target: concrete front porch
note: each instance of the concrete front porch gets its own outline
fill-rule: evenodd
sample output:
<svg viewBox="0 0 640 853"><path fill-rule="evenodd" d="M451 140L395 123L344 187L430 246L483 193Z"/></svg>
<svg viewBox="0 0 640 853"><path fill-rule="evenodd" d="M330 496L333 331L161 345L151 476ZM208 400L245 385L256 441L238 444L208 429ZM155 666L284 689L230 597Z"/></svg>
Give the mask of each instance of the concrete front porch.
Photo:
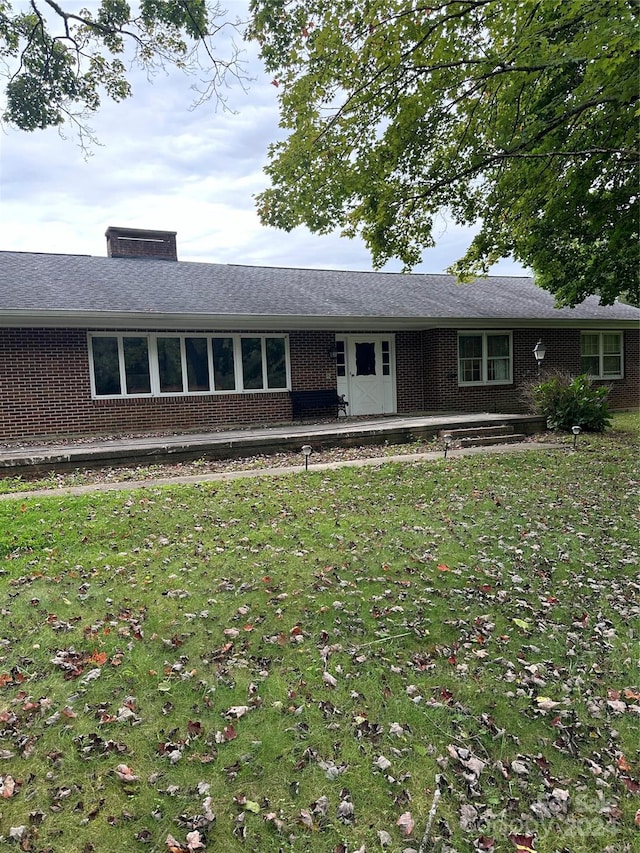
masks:
<svg viewBox="0 0 640 853"><path fill-rule="evenodd" d="M257 427L202 433L188 433L107 439L94 438L67 442L17 442L0 446L0 476L27 475L48 471L123 465L133 465L176 462L200 458L228 459L300 449L303 444L309 444L316 448L381 444L401 444L434 437L444 430L483 428L509 424L518 433L529 435L546 431L543 417L489 413L440 413L434 414L397 415L365 419L343 418L330 422Z"/></svg>

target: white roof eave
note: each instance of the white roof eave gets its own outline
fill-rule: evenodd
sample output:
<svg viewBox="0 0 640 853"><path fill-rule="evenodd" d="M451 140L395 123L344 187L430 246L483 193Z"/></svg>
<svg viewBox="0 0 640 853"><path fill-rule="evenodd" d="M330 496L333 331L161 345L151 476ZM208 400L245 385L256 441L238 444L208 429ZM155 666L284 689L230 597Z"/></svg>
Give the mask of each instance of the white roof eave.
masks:
<svg viewBox="0 0 640 853"><path fill-rule="evenodd" d="M590 319L577 316L550 318L522 317L422 317L309 315L207 314L171 314L147 312L112 312L55 310L45 311L33 311L21 309L5 310L0 313L0 327L11 328L149 329L196 330L254 330L265 329L282 331L305 330L321 330L344 331L357 329L370 330L420 330L446 328L511 328L550 328L594 328L637 329L637 320L611 317L606 319Z"/></svg>

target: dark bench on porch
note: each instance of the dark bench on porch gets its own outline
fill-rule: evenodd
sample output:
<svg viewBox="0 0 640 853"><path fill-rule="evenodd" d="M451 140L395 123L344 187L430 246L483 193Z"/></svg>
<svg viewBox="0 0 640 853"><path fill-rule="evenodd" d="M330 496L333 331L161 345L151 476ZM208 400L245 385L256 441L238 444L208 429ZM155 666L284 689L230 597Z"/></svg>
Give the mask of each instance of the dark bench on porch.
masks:
<svg viewBox="0 0 640 853"><path fill-rule="evenodd" d="M303 417L305 413L315 413L332 408L337 418L340 411L346 415L346 409L348 402L344 399L344 395L338 395L335 389L318 389L316 390L305 390L291 391L292 412L294 420Z"/></svg>

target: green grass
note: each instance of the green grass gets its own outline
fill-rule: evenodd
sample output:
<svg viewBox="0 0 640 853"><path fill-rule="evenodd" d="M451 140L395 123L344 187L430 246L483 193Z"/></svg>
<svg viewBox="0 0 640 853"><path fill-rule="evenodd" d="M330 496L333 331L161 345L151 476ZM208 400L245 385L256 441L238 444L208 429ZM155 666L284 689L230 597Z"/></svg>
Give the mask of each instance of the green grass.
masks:
<svg viewBox="0 0 640 853"><path fill-rule="evenodd" d="M581 435L577 451L534 451L291 475L275 478L58 497L13 497L0 503L0 834L9 849L77 853L167 849L170 835L185 849L199 837L209 851L336 851L420 849L514 851L513 833L532 838L536 853L634 851L638 802L638 560L636 455L638 416L622 416L604 436ZM409 811L415 826L406 837L397 821ZM136 779L119 779L118 765L127 765ZM436 788L442 793L430 824Z"/></svg>

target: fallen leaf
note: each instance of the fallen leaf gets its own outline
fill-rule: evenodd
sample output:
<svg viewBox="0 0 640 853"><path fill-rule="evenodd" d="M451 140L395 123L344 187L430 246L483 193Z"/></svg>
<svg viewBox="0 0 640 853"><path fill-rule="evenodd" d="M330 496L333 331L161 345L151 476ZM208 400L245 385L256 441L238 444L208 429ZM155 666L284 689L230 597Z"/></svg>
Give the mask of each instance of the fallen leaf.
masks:
<svg viewBox="0 0 640 853"><path fill-rule="evenodd" d="M391 762L386 757L381 755L374 763L377 768L384 772L386 770L391 766Z"/></svg>
<svg viewBox="0 0 640 853"><path fill-rule="evenodd" d="M328 814L329 806L329 801L325 794L312 804L312 809L313 813L324 817Z"/></svg>
<svg viewBox="0 0 640 853"><path fill-rule="evenodd" d="M392 842L392 838L390 834L383 830L378 830L377 834L381 847L385 848L391 846Z"/></svg>
<svg viewBox="0 0 640 853"><path fill-rule="evenodd" d="M338 682L331 674L325 671L322 678L323 682L327 685L333 688L337 687Z"/></svg>
<svg viewBox="0 0 640 853"><path fill-rule="evenodd" d="M460 826L465 831L476 829L479 817L479 814L476 808L470 804L463 803L460 807Z"/></svg>
<svg viewBox="0 0 640 853"><path fill-rule="evenodd" d="M0 797L7 799L12 797L14 793L15 789L15 781L12 776L6 775L4 778L0 776Z"/></svg>
<svg viewBox="0 0 640 853"><path fill-rule="evenodd" d="M180 842L179 842L169 833L166 839L166 844L170 853L185 853L185 849Z"/></svg>
<svg viewBox="0 0 640 853"><path fill-rule="evenodd" d="M343 824L350 824L354 822L354 806L352 802L345 797L340 803L337 809L337 817Z"/></svg>
<svg viewBox="0 0 640 853"><path fill-rule="evenodd" d="M410 812L408 811L402 814L398 819L396 824L400 829L404 836L410 836L414 829L415 823Z"/></svg>
<svg viewBox="0 0 640 853"><path fill-rule="evenodd" d="M534 848L535 840L535 836L530 836L512 833L507 837L514 845L519 853L536 853Z"/></svg>
<svg viewBox="0 0 640 853"><path fill-rule="evenodd" d="M125 764L120 764L116 767L115 772L120 780L126 782L130 782L137 781L139 777Z"/></svg>
<svg viewBox="0 0 640 853"><path fill-rule="evenodd" d="M20 825L18 826L13 826L9 828L9 837L16 841L20 841L26 836L27 832L27 825Z"/></svg>
<svg viewBox="0 0 640 853"><path fill-rule="evenodd" d="M199 737L202 733L202 724L198 721L193 721L189 720L187 724L187 731L190 737Z"/></svg>
<svg viewBox="0 0 640 853"><path fill-rule="evenodd" d="M229 708L226 712L226 716L234 717L238 719L245 715L250 709L247 705L240 706L233 706Z"/></svg>
<svg viewBox="0 0 640 853"><path fill-rule="evenodd" d="M621 754L617 760L617 764L618 768L626 772L631 772L632 768L624 754Z"/></svg>
<svg viewBox="0 0 640 853"><path fill-rule="evenodd" d="M551 698L542 696L538 696L536 699L537 707L541 710L547 711L555 708L560 704L557 702L552 700Z"/></svg>
<svg viewBox="0 0 640 853"><path fill-rule="evenodd" d="M187 849L189 852L202 849L205 849L205 844L202 842L200 833L197 829L187 833L186 839L187 845Z"/></svg>
<svg viewBox="0 0 640 853"><path fill-rule="evenodd" d="M202 811L204 817L210 824L216 820L216 816L212 809L212 798L208 795L203 802Z"/></svg>
<svg viewBox="0 0 640 853"><path fill-rule="evenodd" d="M304 826L309 829L314 829L314 823L313 818L310 812L306 809L302 809L298 816L298 822Z"/></svg>

